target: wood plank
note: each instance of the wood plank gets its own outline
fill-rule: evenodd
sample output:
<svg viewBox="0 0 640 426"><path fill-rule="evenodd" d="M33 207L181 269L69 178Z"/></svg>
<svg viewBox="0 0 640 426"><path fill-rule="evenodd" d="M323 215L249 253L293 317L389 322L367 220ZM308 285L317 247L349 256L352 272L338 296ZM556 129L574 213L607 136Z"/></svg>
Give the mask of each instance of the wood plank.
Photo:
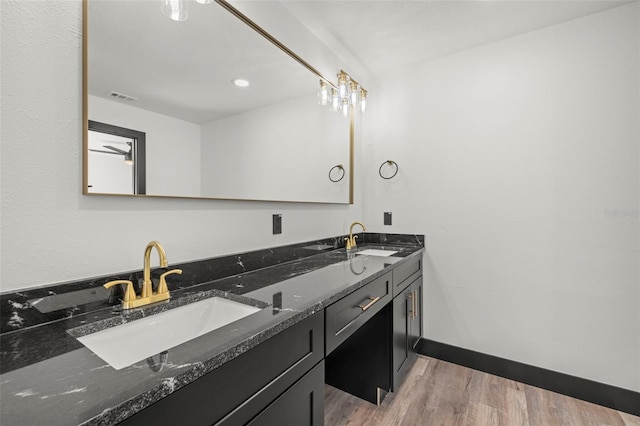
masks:
<svg viewBox="0 0 640 426"><path fill-rule="evenodd" d="M623 421L625 426L640 426L640 417L634 416L630 414L622 412L618 412L621 417Z"/></svg>
<svg viewBox="0 0 640 426"><path fill-rule="evenodd" d="M549 425L588 426L592 425L627 426L640 426L640 417L635 416L545 390L424 356L418 356L405 381L394 394L389 394L379 407L327 385L325 395L325 424L329 426L392 426L401 425L408 426L423 425L436 426L469 425L528 426Z"/></svg>
<svg viewBox="0 0 640 426"><path fill-rule="evenodd" d="M507 387L505 390L505 406L500 419L500 425L509 426L526 426L529 424L529 420L527 412L527 406L526 395L524 389L518 389L511 387Z"/></svg>

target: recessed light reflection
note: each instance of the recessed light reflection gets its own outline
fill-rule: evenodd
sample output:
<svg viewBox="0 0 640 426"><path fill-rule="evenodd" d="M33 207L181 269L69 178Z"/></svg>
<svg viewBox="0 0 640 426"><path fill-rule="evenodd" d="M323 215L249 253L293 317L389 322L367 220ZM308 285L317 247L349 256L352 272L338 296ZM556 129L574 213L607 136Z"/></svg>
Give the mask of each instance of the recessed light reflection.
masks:
<svg viewBox="0 0 640 426"><path fill-rule="evenodd" d="M238 78L233 80L233 84L239 87L248 87L250 84L251 83L247 80Z"/></svg>

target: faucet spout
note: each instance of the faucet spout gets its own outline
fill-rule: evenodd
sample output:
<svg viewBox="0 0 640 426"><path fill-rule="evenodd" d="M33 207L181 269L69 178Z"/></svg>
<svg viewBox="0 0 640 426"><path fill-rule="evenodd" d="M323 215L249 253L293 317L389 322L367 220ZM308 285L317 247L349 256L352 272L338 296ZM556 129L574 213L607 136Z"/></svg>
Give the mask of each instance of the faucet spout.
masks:
<svg viewBox="0 0 640 426"><path fill-rule="evenodd" d="M141 297L145 298L152 296L153 293L151 277L151 269L150 262L151 252L154 247L158 253L160 263L160 267L167 267L168 265L165 251L161 245L158 241L152 241L147 244L144 254L144 259L143 280Z"/></svg>
<svg viewBox="0 0 640 426"><path fill-rule="evenodd" d="M352 236L353 232L353 228L356 224L357 225L361 226L363 231L366 231L366 228L364 224L360 222L353 222L350 227L350 237Z"/></svg>

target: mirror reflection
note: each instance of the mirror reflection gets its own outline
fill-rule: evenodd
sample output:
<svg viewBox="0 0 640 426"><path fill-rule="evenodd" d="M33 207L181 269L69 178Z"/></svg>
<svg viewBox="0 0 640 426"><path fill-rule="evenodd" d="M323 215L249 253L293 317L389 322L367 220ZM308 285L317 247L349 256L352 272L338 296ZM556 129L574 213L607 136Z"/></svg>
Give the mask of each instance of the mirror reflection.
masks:
<svg viewBox="0 0 640 426"><path fill-rule="evenodd" d="M318 77L264 37L216 3L205 5L190 1L188 19L176 23L161 12L161 1L92 0L87 2L87 115L90 122L134 131L144 135L144 152L140 151L138 139L102 131L91 131L87 141L86 194L126 194L259 200L349 203L350 120L319 105L317 99ZM337 164L343 167L347 178L336 180L334 168Z"/></svg>
<svg viewBox="0 0 640 426"><path fill-rule="evenodd" d="M146 133L89 120L88 125L88 161L91 166L88 170L87 188L90 193L102 193L136 195L146 195L145 148Z"/></svg>

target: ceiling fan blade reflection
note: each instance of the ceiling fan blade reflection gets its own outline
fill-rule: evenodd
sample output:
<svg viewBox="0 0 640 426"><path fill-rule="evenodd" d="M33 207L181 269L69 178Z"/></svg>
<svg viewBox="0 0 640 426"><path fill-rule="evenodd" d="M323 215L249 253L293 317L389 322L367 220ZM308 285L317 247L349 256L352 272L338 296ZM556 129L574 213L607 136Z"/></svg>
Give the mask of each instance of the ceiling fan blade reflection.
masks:
<svg viewBox="0 0 640 426"><path fill-rule="evenodd" d="M89 149L89 151L91 151L95 152L111 154L116 155L124 155L122 154L117 152L111 151L100 150L94 149Z"/></svg>
<svg viewBox="0 0 640 426"><path fill-rule="evenodd" d="M125 151L121 149L111 146L107 145L103 145L104 148L110 149L114 151L123 155L129 154L131 152L129 151Z"/></svg>

